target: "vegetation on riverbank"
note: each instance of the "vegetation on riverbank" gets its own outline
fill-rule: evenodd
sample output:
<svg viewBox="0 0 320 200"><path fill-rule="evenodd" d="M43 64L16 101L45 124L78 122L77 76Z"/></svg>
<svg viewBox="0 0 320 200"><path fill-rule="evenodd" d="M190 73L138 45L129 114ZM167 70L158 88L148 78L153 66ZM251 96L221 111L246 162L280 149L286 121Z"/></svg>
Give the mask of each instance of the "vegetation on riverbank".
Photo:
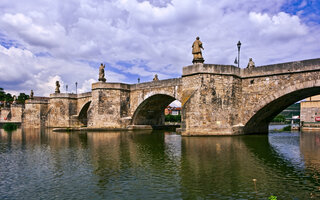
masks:
<svg viewBox="0 0 320 200"><path fill-rule="evenodd" d="M287 125L289 126L286 126L280 129L273 129L269 131L271 132L286 132L291 131L291 125Z"/></svg>
<svg viewBox="0 0 320 200"><path fill-rule="evenodd" d="M6 131L12 131L17 129L17 125L13 123L8 123L4 124L2 128Z"/></svg>
<svg viewBox="0 0 320 200"><path fill-rule="evenodd" d="M165 116L165 122L181 122L181 115L169 115L171 114Z"/></svg>

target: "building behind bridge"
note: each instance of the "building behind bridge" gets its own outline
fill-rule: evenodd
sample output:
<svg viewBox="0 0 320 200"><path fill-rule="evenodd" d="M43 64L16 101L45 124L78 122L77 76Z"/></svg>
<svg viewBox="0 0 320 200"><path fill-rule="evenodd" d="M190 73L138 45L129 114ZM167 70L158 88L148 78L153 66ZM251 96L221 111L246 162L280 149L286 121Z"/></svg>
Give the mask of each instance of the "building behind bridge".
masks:
<svg viewBox="0 0 320 200"><path fill-rule="evenodd" d="M320 95L315 96L309 97L308 98L301 102L301 120L302 130L306 130L304 131L311 130L319 130L320 128Z"/></svg>

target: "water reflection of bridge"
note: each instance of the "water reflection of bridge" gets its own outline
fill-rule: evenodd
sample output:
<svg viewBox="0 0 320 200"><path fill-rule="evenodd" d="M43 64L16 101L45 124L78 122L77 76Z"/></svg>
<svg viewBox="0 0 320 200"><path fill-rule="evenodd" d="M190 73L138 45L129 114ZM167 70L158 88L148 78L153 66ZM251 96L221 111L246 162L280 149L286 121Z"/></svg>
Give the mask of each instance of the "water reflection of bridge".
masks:
<svg viewBox="0 0 320 200"><path fill-rule="evenodd" d="M7 145L6 149L19 148L26 150L46 147L46 153L48 163L44 163L48 168L63 176L67 169L63 164L67 159L90 167L87 175L97 177L96 184L103 197L115 197L112 190L119 191L119 188L128 186L144 188L150 190L137 195L150 195L156 192L156 187L167 184L172 185L172 190L181 198L217 198L234 194L233 198L241 198L241 194L249 194L254 192L252 178L257 179L257 186L258 194L266 196L273 192L277 192L278 198L291 198L294 190L296 197L303 199L313 186L315 191L319 185L320 164L319 166L320 134L303 134L299 137L290 137L293 141L289 143L294 147L298 147L302 155L305 166L300 163L292 162L292 158L286 156L284 149L289 148L287 144L281 142L285 135L227 137L199 138L182 138L178 135L164 134L148 131L130 133L126 132L98 132L70 133L54 133L50 131L28 130L19 129L11 133L1 131L0 136L1 146L0 151L5 154L3 145ZM114 181L124 177L129 178L126 186ZM300 184L304 184L308 189L302 188Z"/></svg>

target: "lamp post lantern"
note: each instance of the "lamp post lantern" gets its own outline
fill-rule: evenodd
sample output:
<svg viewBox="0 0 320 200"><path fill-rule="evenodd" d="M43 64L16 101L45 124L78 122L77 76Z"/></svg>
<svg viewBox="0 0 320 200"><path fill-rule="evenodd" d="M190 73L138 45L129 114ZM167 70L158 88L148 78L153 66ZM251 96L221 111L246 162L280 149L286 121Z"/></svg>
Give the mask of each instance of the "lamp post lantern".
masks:
<svg viewBox="0 0 320 200"><path fill-rule="evenodd" d="M237 44L238 50L238 69L240 66L240 53L241 43L239 40Z"/></svg>

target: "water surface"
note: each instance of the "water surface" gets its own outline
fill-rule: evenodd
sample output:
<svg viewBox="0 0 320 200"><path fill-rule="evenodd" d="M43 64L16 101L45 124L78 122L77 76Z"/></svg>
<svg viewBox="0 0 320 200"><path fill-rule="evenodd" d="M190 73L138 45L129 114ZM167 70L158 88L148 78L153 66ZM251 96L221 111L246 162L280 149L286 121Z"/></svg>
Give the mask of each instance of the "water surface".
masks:
<svg viewBox="0 0 320 200"><path fill-rule="evenodd" d="M320 133L274 133L267 135L239 136L231 137L182 137L174 132L158 131L126 132L89 132L73 133L53 132L49 130L30 129L18 130L11 132L0 130L0 199L266 199L271 195L275 195L280 199L299 199L320 198Z"/></svg>

